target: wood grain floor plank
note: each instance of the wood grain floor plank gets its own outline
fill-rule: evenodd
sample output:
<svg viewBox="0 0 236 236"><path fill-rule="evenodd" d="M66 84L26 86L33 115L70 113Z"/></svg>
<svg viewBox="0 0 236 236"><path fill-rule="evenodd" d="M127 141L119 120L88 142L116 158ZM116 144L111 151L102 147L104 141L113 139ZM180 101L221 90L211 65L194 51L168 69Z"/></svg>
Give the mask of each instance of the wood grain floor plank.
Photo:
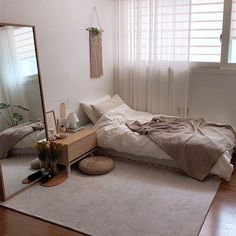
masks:
<svg viewBox="0 0 236 236"><path fill-rule="evenodd" d="M3 236L83 236L86 234L82 234L66 228L41 220L13 211L3 207L0 207L0 235Z"/></svg>
<svg viewBox="0 0 236 236"><path fill-rule="evenodd" d="M222 180L221 184L217 192L213 202L206 218L203 225L199 236L236 236L236 173L235 169L229 182ZM232 161L235 166L236 159L235 155Z"/></svg>

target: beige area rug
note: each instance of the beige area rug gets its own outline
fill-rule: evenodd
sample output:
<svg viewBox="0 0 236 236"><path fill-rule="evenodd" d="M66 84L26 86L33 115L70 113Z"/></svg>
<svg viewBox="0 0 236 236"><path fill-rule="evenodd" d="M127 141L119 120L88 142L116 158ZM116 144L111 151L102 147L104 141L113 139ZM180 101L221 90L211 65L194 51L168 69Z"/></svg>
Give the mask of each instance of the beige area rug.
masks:
<svg viewBox="0 0 236 236"><path fill-rule="evenodd" d="M3 179L4 181L6 197L21 190L27 187L26 185L21 183L22 180L28 176L36 171L37 170L32 170L30 167L31 161L36 157L32 156L25 157L21 155L17 156L11 157L4 159L0 161L2 168Z"/></svg>
<svg viewBox="0 0 236 236"><path fill-rule="evenodd" d="M114 170L106 175L98 176L88 176L81 174L75 169L70 175L66 182L58 186L50 188L41 187L38 183L2 204L2 205L30 215L32 215L87 234L101 236L153 236L193 236L198 235L202 224L221 181L217 178L209 178L204 182L200 182L187 177L180 173L169 169L146 166L128 162L116 161Z"/></svg>

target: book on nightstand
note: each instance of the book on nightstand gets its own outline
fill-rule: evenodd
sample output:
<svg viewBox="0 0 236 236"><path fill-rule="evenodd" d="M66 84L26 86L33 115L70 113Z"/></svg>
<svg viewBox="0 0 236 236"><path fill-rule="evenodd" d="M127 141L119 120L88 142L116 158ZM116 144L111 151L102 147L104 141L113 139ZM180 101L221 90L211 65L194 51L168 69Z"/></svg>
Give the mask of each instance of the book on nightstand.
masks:
<svg viewBox="0 0 236 236"><path fill-rule="evenodd" d="M72 129L68 128L67 127L66 132L71 133L75 133L85 128L82 126L75 129Z"/></svg>

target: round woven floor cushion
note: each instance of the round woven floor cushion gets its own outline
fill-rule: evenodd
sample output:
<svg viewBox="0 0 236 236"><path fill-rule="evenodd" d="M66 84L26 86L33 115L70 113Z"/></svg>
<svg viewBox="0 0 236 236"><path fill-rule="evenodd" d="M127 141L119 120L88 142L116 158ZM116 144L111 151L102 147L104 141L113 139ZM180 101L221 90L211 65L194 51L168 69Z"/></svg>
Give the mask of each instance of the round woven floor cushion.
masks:
<svg viewBox="0 0 236 236"><path fill-rule="evenodd" d="M99 175L107 173L113 169L114 167L114 161L111 159L107 157L99 156L95 156L91 157L88 157L79 162L79 169L82 173L92 175Z"/></svg>

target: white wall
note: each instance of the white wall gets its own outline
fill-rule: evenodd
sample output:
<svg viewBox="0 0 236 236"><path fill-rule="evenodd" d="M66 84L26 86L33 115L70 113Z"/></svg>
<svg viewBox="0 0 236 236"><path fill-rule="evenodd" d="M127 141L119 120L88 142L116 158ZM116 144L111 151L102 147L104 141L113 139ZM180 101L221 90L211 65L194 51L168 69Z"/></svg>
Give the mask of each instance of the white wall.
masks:
<svg viewBox="0 0 236 236"><path fill-rule="evenodd" d="M112 36L112 0L39 0L3 0L2 13L2 21L9 23L14 23L35 25L40 65L45 101L47 111L54 109L58 115L59 103L69 101L69 111L78 111L79 105L79 101L91 99L107 94L114 94ZM85 29L89 26L93 6L96 6L99 14L101 23L104 30L103 39L103 54L104 76L99 79L89 79L89 52L88 33ZM85 121L83 114L79 111L80 118Z"/></svg>
<svg viewBox="0 0 236 236"><path fill-rule="evenodd" d="M236 72L230 71L221 71L216 69L210 70L205 69L190 73L189 94L189 103L188 105L190 109L189 116L192 117L203 117L208 120L218 122L228 123L232 125L236 128Z"/></svg>
<svg viewBox="0 0 236 236"><path fill-rule="evenodd" d="M3 2L3 0L0 0L0 22L2 22L2 12L3 6L2 8Z"/></svg>

